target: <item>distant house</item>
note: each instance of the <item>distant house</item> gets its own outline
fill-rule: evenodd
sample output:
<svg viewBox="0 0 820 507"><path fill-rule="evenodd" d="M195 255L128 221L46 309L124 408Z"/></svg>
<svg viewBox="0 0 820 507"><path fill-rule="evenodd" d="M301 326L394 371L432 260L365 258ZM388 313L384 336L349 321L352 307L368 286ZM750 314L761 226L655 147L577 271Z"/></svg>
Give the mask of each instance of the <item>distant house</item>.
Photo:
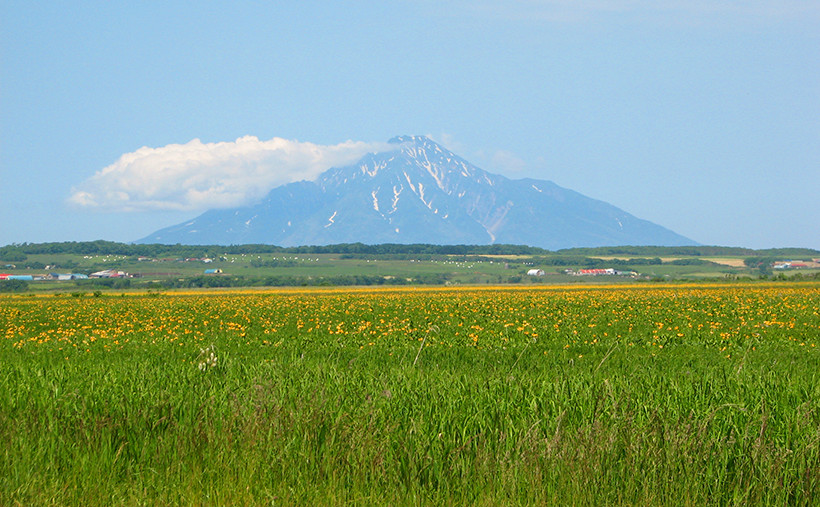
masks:
<svg viewBox="0 0 820 507"><path fill-rule="evenodd" d="M792 269L804 269L809 267L808 263L800 261L784 261L774 262L771 266L775 269L781 270Z"/></svg>
<svg viewBox="0 0 820 507"><path fill-rule="evenodd" d="M91 278L112 278L131 277L128 273L111 269L107 270L96 272L88 276Z"/></svg>
<svg viewBox="0 0 820 507"><path fill-rule="evenodd" d="M531 269L527 271L527 275L530 276L545 276L545 271L541 269Z"/></svg>
<svg viewBox="0 0 820 507"><path fill-rule="evenodd" d="M610 268L603 269L597 268L595 269L579 269L576 274L578 275L585 276L610 275L618 274L614 269Z"/></svg>
<svg viewBox="0 0 820 507"><path fill-rule="evenodd" d="M88 279L90 276L83 274L75 274L51 273L50 278L54 280L64 281L82 279Z"/></svg>

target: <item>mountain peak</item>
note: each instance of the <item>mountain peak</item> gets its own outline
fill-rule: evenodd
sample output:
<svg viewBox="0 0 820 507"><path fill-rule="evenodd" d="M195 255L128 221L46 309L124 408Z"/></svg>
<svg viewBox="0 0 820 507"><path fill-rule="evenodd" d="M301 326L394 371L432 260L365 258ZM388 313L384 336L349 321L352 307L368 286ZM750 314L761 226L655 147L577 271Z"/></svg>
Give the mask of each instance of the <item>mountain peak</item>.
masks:
<svg viewBox="0 0 820 507"><path fill-rule="evenodd" d="M433 142L426 136L414 135L399 135L401 136L396 136L391 139L387 142L393 144L414 143L429 143Z"/></svg>
<svg viewBox="0 0 820 507"><path fill-rule="evenodd" d="M449 153L451 157L455 157L457 155L451 153L443 147L428 137L420 135L403 135L394 137L387 142L389 143L398 145L406 152L416 152L420 150L426 152L445 153Z"/></svg>
<svg viewBox="0 0 820 507"><path fill-rule="evenodd" d="M587 197L549 182L531 179L513 180L480 169L425 136L401 135L389 140L396 150L368 154L353 165L330 168L316 180L284 185L273 189L265 200L258 205L242 208L209 211L190 222L159 231L140 241L146 242L197 244L228 244L259 243L289 246L363 242L368 244L387 243L479 244L498 243L522 244L550 249L628 245L690 245L695 243L658 225L637 218L611 205Z"/></svg>

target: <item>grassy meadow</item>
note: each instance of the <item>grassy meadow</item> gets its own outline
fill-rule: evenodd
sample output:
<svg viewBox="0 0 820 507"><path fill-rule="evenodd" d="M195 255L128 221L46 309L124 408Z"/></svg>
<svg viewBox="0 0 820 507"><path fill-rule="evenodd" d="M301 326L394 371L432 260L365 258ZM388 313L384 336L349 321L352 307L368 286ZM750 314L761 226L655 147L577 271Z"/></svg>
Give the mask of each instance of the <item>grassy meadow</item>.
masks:
<svg viewBox="0 0 820 507"><path fill-rule="evenodd" d="M820 264L813 262L820 252L795 249L759 251L718 247L637 247L585 249L556 252L527 252L530 247L498 246L497 253L480 246L386 245L340 245L324 247L303 247L304 251L266 251L277 248L260 245L226 247L142 245L109 245L103 254L97 242L33 245L0 247L0 265L4 274L33 277L31 281L18 281L16 286L0 282L0 293L93 293L97 291L159 291L187 288L218 288L293 286L358 286L529 285L685 282L717 282L742 281L752 283L763 280L820 281ZM111 269L129 274L125 278L57 279L53 275L89 274ZM618 276L576 276L570 272L590 268L610 268L620 271ZM799 259L804 266L797 269L772 269L778 259ZM542 269L544 276L527 276L529 269Z"/></svg>
<svg viewBox="0 0 820 507"><path fill-rule="evenodd" d="M215 291L89 296L0 296L0 504L275 504L497 505L502 504L662 505L820 504L820 284L800 284L441 288Z"/></svg>

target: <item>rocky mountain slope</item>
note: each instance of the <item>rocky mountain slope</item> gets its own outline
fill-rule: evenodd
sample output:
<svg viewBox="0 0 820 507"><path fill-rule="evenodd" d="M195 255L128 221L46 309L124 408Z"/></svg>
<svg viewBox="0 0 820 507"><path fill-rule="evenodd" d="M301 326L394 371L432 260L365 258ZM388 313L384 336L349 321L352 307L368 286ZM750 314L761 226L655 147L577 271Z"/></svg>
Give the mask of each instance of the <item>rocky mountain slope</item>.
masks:
<svg viewBox="0 0 820 507"><path fill-rule="evenodd" d="M231 209L211 210L188 222L160 230L139 241L143 243L188 244L239 244L258 243L288 246L348 243L519 244L555 249L583 246L648 245L668 246L695 245L693 241L656 224L635 217L616 207L561 187L549 181L530 179L513 180L480 169L425 137L403 136L390 140L397 147L392 151L367 155L354 165L329 169L316 180L291 183L273 189L263 201L253 206Z"/></svg>

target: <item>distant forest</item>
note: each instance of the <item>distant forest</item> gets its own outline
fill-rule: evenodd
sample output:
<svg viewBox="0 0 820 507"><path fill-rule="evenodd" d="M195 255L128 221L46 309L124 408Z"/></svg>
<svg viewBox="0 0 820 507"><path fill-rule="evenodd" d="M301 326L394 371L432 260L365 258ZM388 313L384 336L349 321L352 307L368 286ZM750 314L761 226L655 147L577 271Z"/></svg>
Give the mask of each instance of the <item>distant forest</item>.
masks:
<svg viewBox="0 0 820 507"><path fill-rule="evenodd" d="M820 250L802 248L752 249L736 247L704 246L669 247L647 246L631 246L576 248L551 251L531 246L498 244L490 245L377 244L350 243L322 246L281 247L272 245L255 244L222 246L218 245L185 245L143 244L121 243L99 240L87 242L22 243L0 247L0 260L10 262L24 261L27 255L48 254L105 255L143 256L157 258L196 257L215 257L225 254L251 254L274 253L309 254L338 254L353 257L377 255L401 256L418 255L474 255L478 256L507 255L586 257L595 256L625 256L658 257L682 256L689 257L731 256L744 257L820 257Z"/></svg>

